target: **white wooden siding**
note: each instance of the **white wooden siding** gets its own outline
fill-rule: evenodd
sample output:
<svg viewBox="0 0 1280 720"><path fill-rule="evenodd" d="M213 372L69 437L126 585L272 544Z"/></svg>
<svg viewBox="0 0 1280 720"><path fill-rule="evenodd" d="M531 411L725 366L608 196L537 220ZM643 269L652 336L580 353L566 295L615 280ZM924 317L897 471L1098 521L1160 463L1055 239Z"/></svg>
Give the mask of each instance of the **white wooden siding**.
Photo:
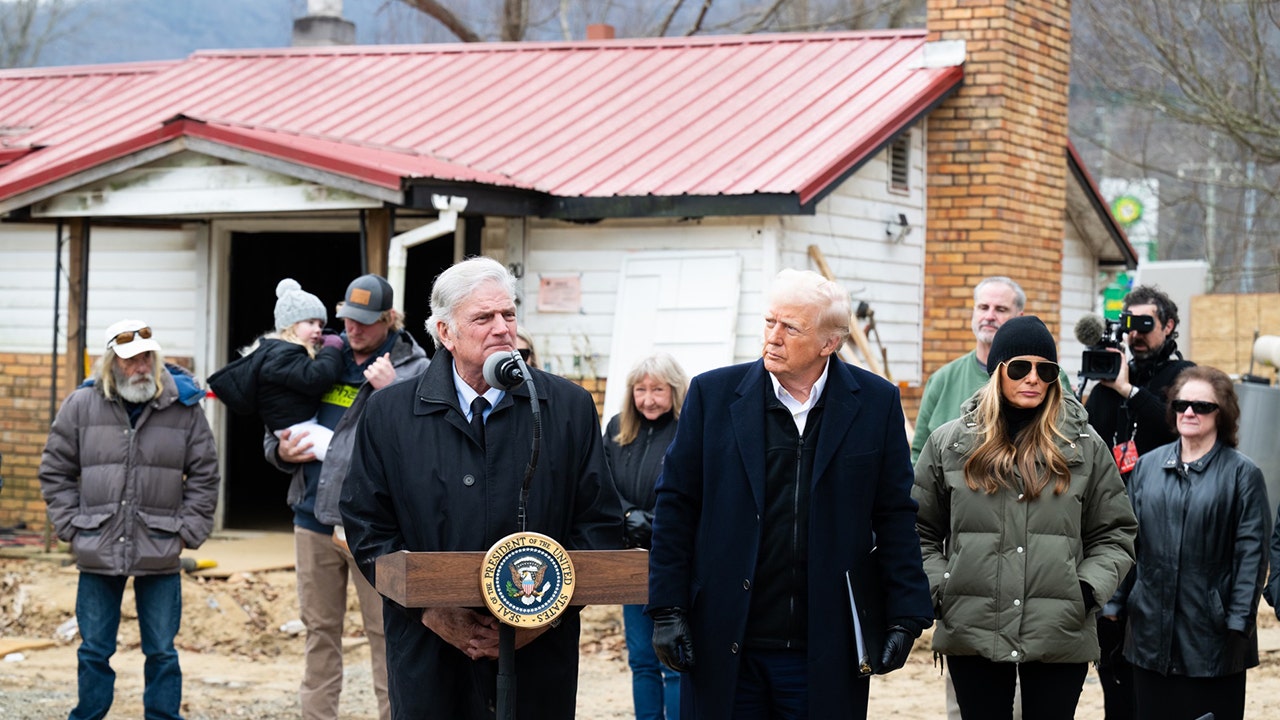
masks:
<svg viewBox="0 0 1280 720"><path fill-rule="evenodd" d="M196 234L179 230L93 227L90 234L91 257L88 282L87 347L91 355L97 355L106 326L122 318L141 318L152 325L166 355L190 357L196 355L197 314L199 288L204 284L196 278L198 266ZM0 334L0 349L11 352L49 353L53 344L56 225L0 224L0 313L4 318L4 332ZM59 300L58 329L59 352L64 351L67 328L67 278L63 276ZM69 240L63 250L64 274L69 267Z"/></svg>
<svg viewBox="0 0 1280 720"><path fill-rule="evenodd" d="M821 249L833 274L855 300L866 301L875 314L876 331L887 353L888 368L895 381L919 382L921 378L925 206L922 131L912 131L909 175L910 187L906 194L888 193L889 161L887 150L879 154L818 204L815 216L793 216L781 218L782 236L780 242L781 267L814 268L808 257L808 245L815 244ZM893 242L886 233L886 224L899 213L906 215L910 229L900 242ZM871 339L872 352L879 353L879 346Z"/></svg>
<svg viewBox="0 0 1280 720"><path fill-rule="evenodd" d="M646 251L697 250L730 250L741 254L742 271L733 362L752 361L760 356L765 287L780 268L816 269L808 255L808 245L819 245L836 277L855 298L871 304L895 380L920 381L924 249L923 245L924 181L920 130L912 135L911 188L907 194L888 194L888 152L882 152L818 204L815 216L717 218L698 220L617 220L588 225L532 220L525 225L523 243L497 234L485 238L484 252L523 266L521 324L533 334L546 369L570 377L604 377L608 369L621 261L625 254ZM538 312L536 298L540 278L579 274L582 292L582 310L577 314ZM901 242L891 242L884 231L887 221L899 213L906 214L911 228Z"/></svg>
<svg viewBox="0 0 1280 720"><path fill-rule="evenodd" d="M644 222L608 221L593 225L579 225L547 221L530 221L524 242L524 259L508 257L507 263L523 263L521 323L535 338L541 363L550 371L574 378L605 377L608 369L622 259L635 252L723 250L737 253L742 260L741 291L742 302L761 291L761 228L738 222L657 220ZM538 312L536 301L540 278L578 275L583 296L579 313ZM748 328L741 311L735 340L735 362L759 357L760 320L757 313ZM753 335L750 352L743 354L744 338Z"/></svg>
<svg viewBox="0 0 1280 720"><path fill-rule="evenodd" d="M1085 314L1095 312L1100 290L1098 261L1080 235L1074 224L1069 221L1066 225L1066 235L1063 247L1061 305L1060 311L1061 323L1059 342L1059 363L1068 374L1074 387L1078 390L1078 378L1084 346L1075 339L1074 328L1077 321Z"/></svg>

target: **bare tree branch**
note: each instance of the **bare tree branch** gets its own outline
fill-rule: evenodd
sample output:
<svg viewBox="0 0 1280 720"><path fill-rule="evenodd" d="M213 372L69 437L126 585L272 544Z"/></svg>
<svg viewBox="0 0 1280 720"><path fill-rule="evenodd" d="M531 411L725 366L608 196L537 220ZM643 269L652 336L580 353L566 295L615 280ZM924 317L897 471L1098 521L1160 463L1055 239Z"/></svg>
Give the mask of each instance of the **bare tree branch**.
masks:
<svg viewBox="0 0 1280 720"><path fill-rule="evenodd" d="M460 40L464 42L479 42L483 39L448 9L435 0L400 0L406 4L417 9L436 20Z"/></svg>
<svg viewBox="0 0 1280 720"><path fill-rule="evenodd" d="M748 34L759 32L767 26L769 22L787 0L775 0L772 4L759 18L753 25L746 30Z"/></svg>
<svg viewBox="0 0 1280 720"><path fill-rule="evenodd" d="M686 33L686 36L691 36L698 33L701 29L706 16L713 3L713 0L704 0L697 17L694 23Z"/></svg>
<svg viewBox="0 0 1280 720"><path fill-rule="evenodd" d="M1211 261L1215 291L1253 292L1280 289L1273 238L1280 233L1280 86L1275 75L1280 66L1280 3L1267 0L1079 0L1073 20L1073 136L1085 138L1102 152L1104 175L1152 179L1159 183L1158 248L1162 259L1204 258Z"/></svg>
<svg viewBox="0 0 1280 720"><path fill-rule="evenodd" d="M667 14L656 32L656 36L661 37L665 36L675 16L683 4L684 0L675 0L670 10Z"/></svg>
<svg viewBox="0 0 1280 720"><path fill-rule="evenodd" d="M524 39L528 23L528 13L527 0L504 0L501 27L501 40L506 41L518 41Z"/></svg>
<svg viewBox="0 0 1280 720"><path fill-rule="evenodd" d="M569 12L570 0L559 0L558 17L560 25L562 38L567 41L573 39L573 33L569 21Z"/></svg>
<svg viewBox="0 0 1280 720"><path fill-rule="evenodd" d="M0 67L19 67L36 65L44 48L57 39L73 32L77 28L68 22L70 14L76 9L76 3L68 0L9 0L0 2Z"/></svg>

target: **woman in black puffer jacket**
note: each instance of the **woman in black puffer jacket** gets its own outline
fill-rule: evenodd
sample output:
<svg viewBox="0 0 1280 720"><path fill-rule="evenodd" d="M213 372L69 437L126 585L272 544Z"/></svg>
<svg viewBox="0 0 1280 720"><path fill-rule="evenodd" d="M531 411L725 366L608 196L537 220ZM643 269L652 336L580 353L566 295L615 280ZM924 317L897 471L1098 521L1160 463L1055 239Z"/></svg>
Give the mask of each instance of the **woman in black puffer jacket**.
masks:
<svg viewBox="0 0 1280 720"><path fill-rule="evenodd" d="M641 360L629 372L626 381L626 397L622 411L609 421L605 435L605 455L624 508L624 538L628 547L650 548L652 513L656 501L655 484L661 472L663 457L675 435L679 413L689 381L685 370L668 354L658 353ZM625 638L633 677L633 698L637 720L676 720L679 708L679 675L659 664L652 648L653 621L643 614L643 605L626 605L624 609Z"/></svg>

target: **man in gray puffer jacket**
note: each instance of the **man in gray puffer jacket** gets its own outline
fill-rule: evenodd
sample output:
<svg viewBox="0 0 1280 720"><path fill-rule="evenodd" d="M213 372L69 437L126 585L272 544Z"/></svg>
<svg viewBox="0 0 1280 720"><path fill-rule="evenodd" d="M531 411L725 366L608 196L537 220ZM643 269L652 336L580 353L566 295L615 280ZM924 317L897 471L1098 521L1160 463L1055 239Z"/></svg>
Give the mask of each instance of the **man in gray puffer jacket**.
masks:
<svg viewBox="0 0 1280 720"><path fill-rule="evenodd" d="M69 543L80 573L75 612L82 641L78 654L79 702L69 715L70 720L105 717L113 701L114 675L109 662L115 650L126 581L132 576L142 648L146 658L144 705L146 718L180 719L182 676L174 641L181 619L180 552L201 546L212 530L219 480L215 442L199 401L204 394L192 377L174 366L166 366L150 327L142 320L122 320L107 329L105 350L94 376L67 398L56 417L43 453L39 476L50 519L59 539Z"/></svg>

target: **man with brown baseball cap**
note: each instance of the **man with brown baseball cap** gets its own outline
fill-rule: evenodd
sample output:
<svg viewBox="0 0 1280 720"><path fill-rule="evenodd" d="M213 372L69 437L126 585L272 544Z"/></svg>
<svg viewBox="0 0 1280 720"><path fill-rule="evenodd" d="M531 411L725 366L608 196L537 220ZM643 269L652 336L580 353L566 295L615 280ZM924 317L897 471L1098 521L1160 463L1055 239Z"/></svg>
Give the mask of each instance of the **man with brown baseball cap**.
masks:
<svg viewBox="0 0 1280 720"><path fill-rule="evenodd" d="M384 312L391 310L393 302L393 289L387 280L377 274L365 274L353 280L347 288L343 303L339 307L336 314L338 318L348 318L367 325L377 323Z"/></svg>

